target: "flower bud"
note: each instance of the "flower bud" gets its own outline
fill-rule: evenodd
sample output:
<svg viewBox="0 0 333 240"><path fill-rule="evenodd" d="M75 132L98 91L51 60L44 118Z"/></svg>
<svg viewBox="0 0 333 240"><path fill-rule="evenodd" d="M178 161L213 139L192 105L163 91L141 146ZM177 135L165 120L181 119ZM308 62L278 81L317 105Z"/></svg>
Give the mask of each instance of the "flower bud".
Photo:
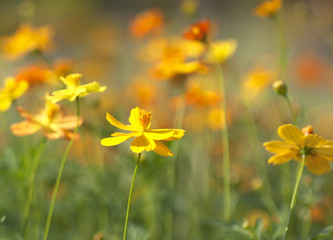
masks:
<svg viewBox="0 0 333 240"><path fill-rule="evenodd" d="M275 81L273 84L273 89L280 95L285 97L286 95L287 97L287 85L281 80L277 80L279 81Z"/></svg>
<svg viewBox="0 0 333 240"><path fill-rule="evenodd" d="M310 125L306 126L307 127L302 128L302 132L306 135L310 134L314 134L314 130L312 126Z"/></svg>

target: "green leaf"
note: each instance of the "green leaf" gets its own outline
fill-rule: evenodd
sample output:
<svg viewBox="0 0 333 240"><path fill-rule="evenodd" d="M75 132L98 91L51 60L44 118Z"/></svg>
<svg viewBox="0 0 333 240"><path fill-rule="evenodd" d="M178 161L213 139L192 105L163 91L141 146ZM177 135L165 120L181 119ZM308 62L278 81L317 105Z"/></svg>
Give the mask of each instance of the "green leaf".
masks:
<svg viewBox="0 0 333 240"><path fill-rule="evenodd" d="M333 237L333 226L331 226L333 225L325 227L321 232L320 230L320 232L313 235L308 238L308 240L313 240L326 239L328 237Z"/></svg>

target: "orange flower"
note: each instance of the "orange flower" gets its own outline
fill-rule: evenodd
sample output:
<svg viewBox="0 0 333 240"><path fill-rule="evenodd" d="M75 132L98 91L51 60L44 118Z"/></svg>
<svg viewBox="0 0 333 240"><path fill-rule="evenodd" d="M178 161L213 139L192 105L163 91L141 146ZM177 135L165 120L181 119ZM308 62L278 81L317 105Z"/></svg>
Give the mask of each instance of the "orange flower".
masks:
<svg viewBox="0 0 333 240"><path fill-rule="evenodd" d="M74 62L72 60L68 59L60 59L55 62L53 66L54 68L54 70L58 76L65 76L70 74L71 73L74 66Z"/></svg>
<svg viewBox="0 0 333 240"><path fill-rule="evenodd" d="M41 129L48 139L57 139L62 137L70 140L73 136L73 132L69 131L71 129L75 129L77 122L77 116L64 116L64 115L60 108L60 105L52 103L52 102L47 100L44 109L39 112L39 113L34 115L25 110L21 107L17 107L18 111L22 117L26 118L26 120L19 123L11 124L11 130L14 135L20 136L24 136L34 134ZM81 117L79 120L79 125L83 124Z"/></svg>
<svg viewBox="0 0 333 240"><path fill-rule="evenodd" d="M51 71L47 70L49 69L42 68L36 65L31 65L21 70L15 77L16 81L26 81L31 86L39 84L44 83L49 80L52 75Z"/></svg>
<svg viewBox="0 0 333 240"><path fill-rule="evenodd" d="M4 39L4 43L3 50L7 58L12 60L21 58L33 51L38 50L42 51L48 48L50 44L50 40L53 34L50 28L44 26L38 29L34 29L31 25L26 24L20 26L20 27L15 34Z"/></svg>
<svg viewBox="0 0 333 240"><path fill-rule="evenodd" d="M194 24L183 34L184 39L193 40L204 42L208 41L207 40L207 35L210 29L210 21L206 19L206 20L201 21Z"/></svg>
<svg viewBox="0 0 333 240"><path fill-rule="evenodd" d="M206 91L201 88L203 87L199 85L201 84L194 83L193 85L192 83L186 93L186 100L188 104L191 104L199 106L211 106L216 104L219 102L220 98L219 94L215 91Z"/></svg>
<svg viewBox="0 0 333 240"><path fill-rule="evenodd" d="M282 5L282 0L269 0L262 3L254 9L255 16L256 15L260 17L266 17L274 15L281 7Z"/></svg>
<svg viewBox="0 0 333 240"><path fill-rule="evenodd" d="M131 24L130 27L130 31L132 35L136 38L142 38L151 33L159 31L163 22L163 18L162 14L160 10L153 8L155 9L150 9L144 12L139 13L134 19Z"/></svg>

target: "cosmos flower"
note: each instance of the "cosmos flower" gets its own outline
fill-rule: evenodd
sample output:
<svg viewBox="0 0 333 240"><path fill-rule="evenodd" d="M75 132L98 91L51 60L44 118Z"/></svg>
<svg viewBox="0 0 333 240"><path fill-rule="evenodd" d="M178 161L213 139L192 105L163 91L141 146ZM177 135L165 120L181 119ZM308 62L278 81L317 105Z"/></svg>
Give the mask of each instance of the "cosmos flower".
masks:
<svg viewBox="0 0 333 240"><path fill-rule="evenodd" d="M29 86L32 86L44 83L48 81L52 76L52 72L46 68L40 67L37 65L31 65L23 69L21 69L15 77L16 81L24 81L28 82Z"/></svg>
<svg viewBox="0 0 333 240"><path fill-rule="evenodd" d="M13 101L14 100L18 98L25 93L28 88L29 88L29 84L25 81L17 81L13 78L6 78L5 80L5 84L4 88L0 89L0 112L4 112L8 110L10 107Z"/></svg>
<svg viewBox="0 0 333 240"><path fill-rule="evenodd" d="M316 134L313 134L313 128L310 126L306 127L301 130L295 126L290 124L281 125L278 129L278 135L285 141L274 141L266 142L263 144L267 150L271 152L277 154L268 159L268 163L279 164L285 163L293 159L297 161L302 161L302 155L305 154L305 165L312 173L317 174L322 174L330 170L330 161L333 161L333 141L324 139Z"/></svg>
<svg viewBox="0 0 333 240"><path fill-rule="evenodd" d="M206 20L201 21L194 24L183 34L183 36L185 39L198 41L205 42L207 41L207 35L210 29L210 21L206 19Z"/></svg>
<svg viewBox="0 0 333 240"><path fill-rule="evenodd" d="M14 60L19 59L23 57L29 53L36 50L43 51L47 49L50 46L51 38L53 34L52 30L48 27L44 26L40 28L33 28L31 25L25 24L20 26L16 33L11 36L5 38L4 40L3 51L5 55L8 59Z"/></svg>
<svg viewBox="0 0 333 240"><path fill-rule="evenodd" d="M71 139L74 133L68 130L73 129L77 126L77 116L64 116L64 114L61 110L60 105L52 103L51 101L46 100L45 107L37 114L32 114L25 110L21 107L17 107L19 114L27 120L17 123L11 125L11 130L14 135L20 136L24 136L34 134L41 129L48 139L55 139L62 138ZM79 120L79 126L83 122L81 118Z"/></svg>
<svg viewBox="0 0 333 240"><path fill-rule="evenodd" d="M164 21L163 16L160 10L158 9L153 8L138 14L131 23L130 27L130 31L133 37L140 39L153 32L158 32L160 29Z"/></svg>
<svg viewBox="0 0 333 240"><path fill-rule="evenodd" d="M268 17L273 15L281 8L282 4L282 0L268 0L264 2L257 6L254 10L255 15L259 16L260 17Z"/></svg>
<svg viewBox="0 0 333 240"><path fill-rule="evenodd" d="M129 119L130 125L125 125L117 120L111 115L107 112L106 118L110 124L120 129L130 131L130 133L123 133L117 132L112 134L111 137L105 138L101 140L101 144L105 146L114 146L119 144L129 139L134 138L132 142L130 147L133 153L140 153L144 151L153 151L158 154L164 156L174 156L174 155L167 146L160 142L161 140L168 141L177 140L183 137L185 131L181 129L150 129L151 121L151 117L152 113L141 109L137 107L131 110Z"/></svg>
<svg viewBox="0 0 333 240"><path fill-rule="evenodd" d="M231 39L224 41L219 41L211 43L211 48L207 56L208 61L213 62L217 61L221 63L222 62L233 56L234 52L235 52L237 47L237 43L235 40Z"/></svg>
<svg viewBox="0 0 333 240"><path fill-rule="evenodd" d="M60 77L60 80L65 84L67 88L65 89L52 92L50 97L49 95L48 99L50 100L54 103L58 102L64 99L69 99L69 101L74 101L77 97L81 98L86 96L90 93L95 92L102 92L106 90L106 86L100 86L99 82L94 82L86 84L80 85L80 79L82 75L80 74L69 74L69 75L64 78L65 77Z"/></svg>

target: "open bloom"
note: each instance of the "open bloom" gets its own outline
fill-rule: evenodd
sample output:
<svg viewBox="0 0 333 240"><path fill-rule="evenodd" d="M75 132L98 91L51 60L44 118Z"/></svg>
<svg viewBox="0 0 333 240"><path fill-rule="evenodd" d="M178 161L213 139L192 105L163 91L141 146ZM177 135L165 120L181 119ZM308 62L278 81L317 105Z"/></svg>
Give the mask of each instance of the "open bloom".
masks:
<svg viewBox="0 0 333 240"><path fill-rule="evenodd" d="M228 40L215 42L211 44L211 48L207 56L208 61L213 62L217 61L221 63L233 56L235 51L236 51L237 46L237 42L235 40L231 39Z"/></svg>
<svg viewBox="0 0 333 240"><path fill-rule="evenodd" d="M25 81L30 85L28 86L32 86L40 84L45 83L50 80L52 76L52 72L49 70L43 67L41 67L37 65L31 65L19 71L18 73L15 77L16 81Z"/></svg>
<svg viewBox="0 0 333 240"><path fill-rule="evenodd" d="M206 20L201 21L194 24L186 31L183 35L184 38L190 40L195 40L197 41L206 42L207 38L207 35L210 29L210 21L206 19Z"/></svg>
<svg viewBox="0 0 333 240"><path fill-rule="evenodd" d="M267 1L266 1L257 6L254 10L255 15L259 16L260 17L266 17L271 16L277 12L281 7L282 3L282 0L269 0Z"/></svg>
<svg viewBox="0 0 333 240"><path fill-rule="evenodd" d="M52 103L52 102L47 100L44 109L37 114L32 114L25 110L21 107L17 107L18 113L27 120L17 123L11 125L11 130L14 135L20 136L24 136L34 134L41 129L48 139L56 139L61 138L71 139L74 133L68 130L73 129L77 126L77 116L65 116L61 110L60 105ZM81 117L79 120L79 125L83 124Z"/></svg>
<svg viewBox="0 0 333 240"><path fill-rule="evenodd" d="M313 134L313 130L311 126L306 127L302 129L302 131L295 126L291 124L286 124L278 127L278 135L285 141L274 141L266 142L263 144L266 148L269 151L276 154L267 161L270 163L277 164L281 164L289 161L294 158L297 161L302 161L302 155L305 154L305 164L309 170L315 174L322 174L330 170L330 165L329 161L333 161L333 141L324 139L316 134Z"/></svg>
<svg viewBox="0 0 333 240"><path fill-rule="evenodd" d="M6 78L4 88L0 89L0 112L4 112L8 110L10 107L12 103L12 101L18 98L25 93L29 86L29 84L25 81L17 81L13 78Z"/></svg>
<svg viewBox="0 0 333 240"><path fill-rule="evenodd" d="M117 120L111 115L107 112L106 118L110 124L120 129L130 131L130 133L123 133L117 132L112 134L111 137L105 138L101 140L101 144L105 146L114 146L119 144L131 138L134 138L131 144L131 150L135 153L140 153L144 151L153 151L160 155L165 156L174 156L170 149L160 141L163 140L168 141L177 140L183 137L185 131L181 129L156 129L152 130L150 129L151 121L151 117L152 113L138 108L137 106L136 108L132 109L129 119L130 125L125 125Z"/></svg>
<svg viewBox="0 0 333 240"><path fill-rule="evenodd" d="M60 80L65 84L67 88L62 90L55 91L47 98L49 99L54 103L58 102L64 99L69 99L69 101L73 101L78 97L83 97L88 95L89 93L94 92L101 92L105 91L106 87L104 86L100 86L100 84L96 82L80 85L80 79L82 75L80 74L69 74L69 75L64 78L65 77L60 77Z"/></svg>
<svg viewBox="0 0 333 240"><path fill-rule="evenodd" d="M48 27L34 28L30 25L26 24L21 26L14 35L5 38L4 41L3 51L8 59L18 59L23 57L27 54L33 51L38 50L42 51L46 49L50 46L50 40L53 34L52 30Z"/></svg>

